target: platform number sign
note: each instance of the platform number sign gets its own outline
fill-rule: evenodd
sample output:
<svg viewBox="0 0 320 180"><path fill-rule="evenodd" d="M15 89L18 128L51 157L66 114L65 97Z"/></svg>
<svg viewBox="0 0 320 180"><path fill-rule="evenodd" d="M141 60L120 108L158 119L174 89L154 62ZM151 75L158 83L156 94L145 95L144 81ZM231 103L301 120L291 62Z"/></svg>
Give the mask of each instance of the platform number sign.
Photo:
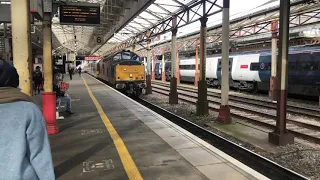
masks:
<svg viewBox="0 0 320 180"><path fill-rule="evenodd" d="M94 38L95 42L97 45L101 45L103 40L104 39L100 36L95 36Z"/></svg>

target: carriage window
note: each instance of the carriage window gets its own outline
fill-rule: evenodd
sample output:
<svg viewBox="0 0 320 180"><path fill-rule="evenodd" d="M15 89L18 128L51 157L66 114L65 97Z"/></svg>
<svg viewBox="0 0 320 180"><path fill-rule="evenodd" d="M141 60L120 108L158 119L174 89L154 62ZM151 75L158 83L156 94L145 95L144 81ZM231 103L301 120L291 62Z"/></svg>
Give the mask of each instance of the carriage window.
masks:
<svg viewBox="0 0 320 180"><path fill-rule="evenodd" d="M296 61L292 61L288 63L288 70L291 71L295 71L296 69Z"/></svg>
<svg viewBox="0 0 320 180"><path fill-rule="evenodd" d="M97 67L97 71L101 72L100 71L100 64L98 62Z"/></svg>
<svg viewBox="0 0 320 180"><path fill-rule="evenodd" d="M301 54L298 62L297 63L298 70L303 71L314 71L318 69L318 62L316 60L312 60L311 57L312 57L311 54Z"/></svg>
<svg viewBox="0 0 320 180"><path fill-rule="evenodd" d="M271 63L257 62L259 63L251 63L250 68L250 70L255 71L270 71L271 69Z"/></svg>
<svg viewBox="0 0 320 180"><path fill-rule="evenodd" d="M166 63L165 65L165 69L166 71L171 69L171 63Z"/></svg>
<svg viewBox="0 0 320 180"><path fill-rule="evenodd" d="M260 63L251 63L250 68L250 70L254 71L258 71L260 68Z"/></svg>
<svg viewBox="0 0 320 180"><path fill-rule="evenodd" d="M299 54L289 54L288 57L288 70L291 71L295 71L296 69L296 63L299 58Z"/></svg>

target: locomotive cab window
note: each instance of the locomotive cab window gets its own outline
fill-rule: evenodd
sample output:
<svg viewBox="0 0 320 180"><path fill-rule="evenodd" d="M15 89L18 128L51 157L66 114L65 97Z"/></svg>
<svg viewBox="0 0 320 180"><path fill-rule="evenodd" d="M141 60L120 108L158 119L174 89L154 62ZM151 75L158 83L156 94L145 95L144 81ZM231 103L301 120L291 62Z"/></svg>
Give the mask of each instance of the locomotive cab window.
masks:
<svg viewBox="0 0 320 180"><path fill-rule="evenodd" d="M112 60L117 61L121 60L121 54L119 53L117 54L112 58L114 59Z"/></svg>

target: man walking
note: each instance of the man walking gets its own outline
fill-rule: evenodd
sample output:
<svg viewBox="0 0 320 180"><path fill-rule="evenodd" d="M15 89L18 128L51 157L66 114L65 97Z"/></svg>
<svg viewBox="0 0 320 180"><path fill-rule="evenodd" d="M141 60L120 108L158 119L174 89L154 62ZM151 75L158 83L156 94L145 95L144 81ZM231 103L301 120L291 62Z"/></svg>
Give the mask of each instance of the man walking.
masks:
<svg viewBox="0 0 320 180"><path fill-rule="evenodd" d="M72 80L73 70L74 69L69 66L71 65L68 65L68 71L70 78L70 80Z"/></svg>

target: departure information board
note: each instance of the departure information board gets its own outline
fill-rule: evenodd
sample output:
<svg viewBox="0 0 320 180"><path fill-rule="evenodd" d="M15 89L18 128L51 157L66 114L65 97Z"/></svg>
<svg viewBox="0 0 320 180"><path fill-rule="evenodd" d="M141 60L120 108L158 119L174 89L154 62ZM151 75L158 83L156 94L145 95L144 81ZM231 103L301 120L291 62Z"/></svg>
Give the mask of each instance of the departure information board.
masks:
<svg viewBox="0 0 320 180"><path fill-rule="evenodd" d="M84 6L80 5L60 5L60 24L67 24L92 25L99 25L100 23L100 8L99 4L93 6L92 3L89 7L89 5Z"/></svg>

